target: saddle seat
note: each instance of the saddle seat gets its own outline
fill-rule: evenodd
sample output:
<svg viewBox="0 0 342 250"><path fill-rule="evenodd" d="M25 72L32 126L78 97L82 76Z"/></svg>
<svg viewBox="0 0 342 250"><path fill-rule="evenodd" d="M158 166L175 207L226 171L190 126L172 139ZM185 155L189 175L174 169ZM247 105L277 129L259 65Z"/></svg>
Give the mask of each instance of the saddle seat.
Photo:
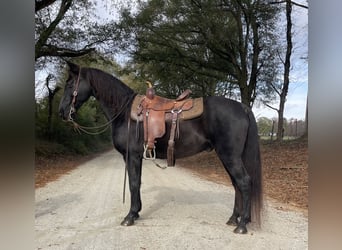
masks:
<svg viewBox="0 0 342 250"><path fill-rule="evenodd" d="M202 98L193 99L188 97L192 92L189 90L184 91L177 99L170 99L155 95L153 88L148 88L145 96L137 95L133 102L131 113L131 119L138 121L143 121L144 129L144 159L155 159L155 139L161 137L165 134L167 121L171 121L170 137L168 142L167 157L168 166L174 166L175 162L174 155L174 141L176 134L176 127L179 132L179 120L191 119L200 115L203 111L203 103ZM178 132L176 136L180 136Z"/></svg>

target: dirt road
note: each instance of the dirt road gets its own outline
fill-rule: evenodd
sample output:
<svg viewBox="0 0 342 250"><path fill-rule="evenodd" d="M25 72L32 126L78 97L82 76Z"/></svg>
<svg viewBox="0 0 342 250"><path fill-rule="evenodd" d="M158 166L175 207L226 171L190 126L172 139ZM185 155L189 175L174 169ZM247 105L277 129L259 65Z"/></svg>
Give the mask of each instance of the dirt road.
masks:
<svg viewBox="0 0 342 250"><path fill-rule="evenodd" d="M36 190L36 210L35 215L36 249L188 249L275 249L308 249L307 243L308 223L307 218L299 212L277 210L272 202L266 201L263 225L261 229L256 228L252 223L248 225L248 235L237 235L233 233L233 228L225 224L232 212L234 196L231 188L200 179L186 170L176 167L163 170L156 167L151 161L144 161L142 183L142 198L143 208L135 225L130 227L121 227L120 223L129 210L129 192L126 193L126 204L122 204L122 198L124 163L121 156L115 151L110 151L80 166L69 174L56 181Z"/></svg>

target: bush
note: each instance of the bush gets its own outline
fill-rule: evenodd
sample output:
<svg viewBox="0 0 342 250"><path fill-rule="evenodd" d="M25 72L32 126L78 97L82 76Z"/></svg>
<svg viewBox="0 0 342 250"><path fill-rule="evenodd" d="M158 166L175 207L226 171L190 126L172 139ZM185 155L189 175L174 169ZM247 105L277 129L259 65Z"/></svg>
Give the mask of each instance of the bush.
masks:
<svg viewBox="0 0 342 250"><path fill-rule="evenodd" d="M42 156L51 157L57 155L64 154L68 152L68 148L61 144L47 141L41 140L37 140L35 144L35 151L37 156Z"/></svg>

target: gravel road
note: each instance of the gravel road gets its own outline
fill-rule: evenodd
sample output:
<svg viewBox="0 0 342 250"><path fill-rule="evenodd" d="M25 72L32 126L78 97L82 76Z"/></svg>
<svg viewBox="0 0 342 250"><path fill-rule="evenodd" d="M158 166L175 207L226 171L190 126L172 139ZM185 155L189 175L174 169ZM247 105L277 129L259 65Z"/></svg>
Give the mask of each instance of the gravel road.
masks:
<svg viewBox="0 0 342 250"><path fill-rule="evenodd" d="M267 250L286 249L308 249L308 220L301 212L287 211L276 209L279 204L266 201L262 228L258 229L252 224L248 225L248 235L238 235L233 233L234 228L225 224L232 212L234 197L233 189L229 187L204 180L183 169L176 167L163 170L156 167L151 161L144 161L143 166L142 187L141 191L143 208L135 225L130 227L122 227L120 223L129 210L129 191L126 192L126 203L122 204L122 196L124 169L124 163L120 154L113 150L102 155L80 166L69 174L64 176L58 180L36 190L35 231L36 249L139 249L235 249L263 249ZM163 161L158 162L165 165Z"/></svg>

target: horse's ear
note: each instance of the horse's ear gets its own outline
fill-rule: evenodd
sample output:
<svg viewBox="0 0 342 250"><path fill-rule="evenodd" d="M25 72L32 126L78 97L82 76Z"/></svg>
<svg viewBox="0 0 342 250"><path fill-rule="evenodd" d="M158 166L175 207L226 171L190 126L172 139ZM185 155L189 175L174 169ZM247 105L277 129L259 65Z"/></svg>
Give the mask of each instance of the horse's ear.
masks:
<svg viewBox="0 0 342 250"><path fill-rule="evenodd" d="M76 74L78 74L79 70L79 66L78 65L71 62L70 61L66 61L69 67L70 71Z"/></svg>

